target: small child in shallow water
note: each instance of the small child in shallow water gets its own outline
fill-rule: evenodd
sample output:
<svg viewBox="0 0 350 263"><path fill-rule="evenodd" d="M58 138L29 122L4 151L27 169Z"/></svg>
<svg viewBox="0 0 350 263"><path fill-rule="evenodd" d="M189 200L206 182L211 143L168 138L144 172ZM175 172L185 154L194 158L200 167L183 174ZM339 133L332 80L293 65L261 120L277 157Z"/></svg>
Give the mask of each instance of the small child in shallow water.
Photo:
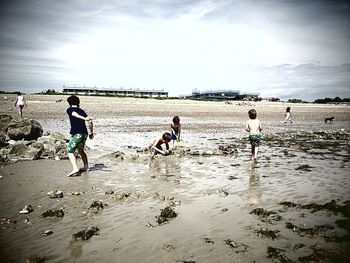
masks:
<svg viewBox="0 0 350 263"><path fill-rule="evenodd" d="M251 154L252 154L251 158L252 160L256 160L258 156L258 151L260 143L262 127L260 121L255 117L257 117L257 113L255 109L251 109L248 113L250 119L247 121L245 129L249 134L249 139L251 146Z"/></svg>
<svg viewBox="0 0 350 263"><path fill-rule="evenodd" d="M149 148L151 153L152 158L153 157L157 154L167 155L170 153L169 146L169 142L171 141L172 137L173 136L169 133L167 132L163 134L161 138L157 139L151 144ZM165 145L165 149L163 149L162 145Z"/></svg>

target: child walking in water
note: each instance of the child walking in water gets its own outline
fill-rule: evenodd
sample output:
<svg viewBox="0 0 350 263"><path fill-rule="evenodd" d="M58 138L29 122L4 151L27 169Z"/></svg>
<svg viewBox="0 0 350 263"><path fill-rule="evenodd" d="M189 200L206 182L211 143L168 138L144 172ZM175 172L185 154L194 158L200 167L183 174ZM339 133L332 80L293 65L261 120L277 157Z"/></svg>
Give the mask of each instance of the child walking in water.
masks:
<svg viewBox="0 0 350 263"><path fill-rule="evenodd" d="M15 102L15 106L17 107L20 118L22 118L23 110L23 109L26 105L25 99L24 98L21 94L21 92L18 92L18 94Z"/></svg>
<svg viewBox="0 0 350 263"><path fill-rule="evenodd" d="M93 131L93 127L92 118L87 115L85 111L80 108L80 101L78 97L72 94L67 100L70 106L67 110L67 113L69 117L71 128L70 130L71 138L68 144L68 156L73 168L72 172L66 176L80 176L81 172L88 171L88 159L86 154L84 150L85 143L89 135L90 140L94 138ZM79 169L77 165L77 161L74 153L77 148L83 162L83 168ZM88 122L88 130L85 123L85 122Z"/></svg>
<svg viewBox="0 0 350 263"><path fill-rule="evenodd" d="M261 123L257 118L256 120L257 114L257 113L255 109L251 109L248 113L250 119L247 121L245 129L249 134L249 139L251 146L251 152L252 156L251 158L252 160L256 160L258 156L258 150L260 143L261 136L260 132L262 131Z"/></svg>
<svg viewBox="0 0 350 263"><path fill-rule="evenodd" d="M173 145L174 147L175 141L178 142L180 141L181 129L180 118L178 116L174 116L176 117L173 117L173 123L171 125L171 134L173 142Z"/></svg>
<svg viewBox="0 0 350 263"><path fill-rule="evenodd" d="M169 142L171 141L172 137L173 136L169 133L167 132L163 134L161 138L155 140L150 146L151 157L153 158L156 154L168 155L170 151L169 150ZM163 149L162 145L165 145L165 149Z"/></svg>
<svg viewBox="0 0 350 263"><path fill-rule="evenodd" d="M286 109L285 115L285 119L284 123L287 123L287 121L290 121L288 122L293 123L291 112L291 108L289 105Z"/></svg>

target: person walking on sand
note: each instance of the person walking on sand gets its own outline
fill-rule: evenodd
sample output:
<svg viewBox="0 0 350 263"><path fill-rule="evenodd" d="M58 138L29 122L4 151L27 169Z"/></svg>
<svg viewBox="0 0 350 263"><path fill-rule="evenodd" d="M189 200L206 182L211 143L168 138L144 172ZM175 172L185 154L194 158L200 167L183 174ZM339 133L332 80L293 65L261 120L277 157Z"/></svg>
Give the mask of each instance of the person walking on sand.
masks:
<svg viewBox="0 0 350 263"><path fill-rule="evenodd" d="M24 98L21 93L22 92L18 92L18 94L15 102L15 106L17 107L20 118L22 118L23 110L23 109L26 105L26 102Z"/></svg>
<svg viewBox="0 0 350 263"><path fill-rule="evenodd" d="M92 118L88 116L86 112L80 108L80 101L78 97L74 95L68 97L67 101L70 106L66 111L69 117L71 128L70 130L71 138L68 144L68 156L73 168L73 170L66 176L80 176L81 172L88 171L88 159L84 149L88 135L91 140L94 136L93 131L93 127ZM77 148L83 162L83 168L79 169L77 165L77 161L74 153ZM86 123L88 121L88 128L87 130Z"/></svg>
<svg viewBox="0 0 350 263"><path fill-rule="evenodd" d="M249 119L246 124L245 130L250 133L249 134L249 139L251 146L251 158L252 160L256 160L258 156L258 151L260 143L262 127L260 121L255 117L257 117L257 113L255 109L252 109L248 111Z"/></svg>
<svg viewBox="0 0 350 263"><path fill-rule="evenodd" d="M173 118L173 122L170 126L171 130L171 134L173 142L173 147L175 143L176 142L180 142L181 129L180 118L178 116L174 116Z"/></svg>
<svg viewBox="0 0 350 263"><path fill-rule="evenodd" d="M149 148L151 153L151 158L152 158L157 154L167 155L170 153L169 146L169 142L171 141L172 137L170 133L167 132L163 134L161 138L157 139L151 144ZM163 149L163 144L165 147L165 149Z"/></svg>
<svg viewBox="0 0 350 263"><path fill-rule="evenodd" d="M291 108L289 105L286 109L285 115L285 119L284 123L287 123L287 121L290 121L288 122L293 123L291 113Z"/></svg>

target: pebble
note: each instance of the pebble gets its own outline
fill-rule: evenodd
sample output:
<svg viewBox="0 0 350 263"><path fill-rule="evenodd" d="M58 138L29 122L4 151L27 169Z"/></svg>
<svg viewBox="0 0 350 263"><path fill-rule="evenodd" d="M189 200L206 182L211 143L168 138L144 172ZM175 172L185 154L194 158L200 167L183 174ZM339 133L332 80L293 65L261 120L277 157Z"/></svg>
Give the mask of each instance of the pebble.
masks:
<svg viewBox="0 0 350 263"><path fill-rule="evenodd" d="M44 232L39 235L41 236L47 236L53 234L53 231L51 230L48 230L44 231Z"/></svg>
<svg viewBox="0 0 350 263"><path fill-rule="evenodd" d="M20 214L26 214L30 213L34 211L31 205L29 204L25 206L20 212Z"/></svg>
<svg viewBox="0 0 350 263"><path fill-rule="evenodd" d="M50 197L51 198L63 198L63 195L64 197L63 191L59 191L55 190L56 191L51 191L47 193Z"/></svg>

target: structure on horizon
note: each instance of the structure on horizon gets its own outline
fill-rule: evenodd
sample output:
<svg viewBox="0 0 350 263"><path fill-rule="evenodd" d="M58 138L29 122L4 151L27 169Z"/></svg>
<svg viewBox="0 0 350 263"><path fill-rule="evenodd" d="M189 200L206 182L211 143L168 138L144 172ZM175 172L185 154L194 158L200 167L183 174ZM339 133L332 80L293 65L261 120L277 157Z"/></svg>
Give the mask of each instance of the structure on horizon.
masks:
<svg viewBox="0 0 350 263"><path fill-rule="evenodd" d="M224 100L238 100L247 99L247 100L254 99L258 99L260 94L256 93L246 93L242 94L241 95L239 91L229 90L213 90L201 92L198 90L193 90L191 95L186 97L188 98L203 99Z"/></svg>
<svg viewBox="0 0 350 263"><path fill-rule="evenodd" d="M91 95L110 95L121 96L142 97L168 97L168 92L163 90L150 90L130 89L122 89L124 88L117 89L109 88L111 89L92 87L84 87L86 86L78 87L69 87L63 86L63 93L70 94Z"/></svg>

